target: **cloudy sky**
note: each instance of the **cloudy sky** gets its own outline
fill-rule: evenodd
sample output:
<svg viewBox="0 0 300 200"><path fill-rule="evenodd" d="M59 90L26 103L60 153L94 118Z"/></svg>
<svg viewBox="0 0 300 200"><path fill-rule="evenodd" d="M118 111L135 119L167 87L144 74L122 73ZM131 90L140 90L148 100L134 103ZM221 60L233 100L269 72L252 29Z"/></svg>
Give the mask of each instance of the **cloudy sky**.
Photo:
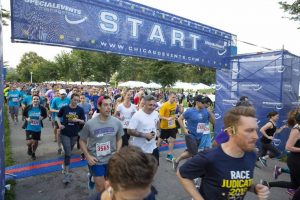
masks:
<svg viewBox="0 0 300 200"><path fill-rule="evenodd" d="M284 17L289 16L281 10L277 0L253 0L249 1L243 0L182 0L133 0L134 1L152 7L180 16L223 30L231 33L237 35L238 40L256 44L258 47L247 45L242 42L237 43L238 49L238 53L242 53L259 52L264 51L263 47L275 50L284 48L294 54L300 55L300 29L296 29L300 24L299 22L290 21ZM30 51L34 51L45 58L51 60L57 54L63 50L68 52L68 49L64 48L28 44L10 43L10 27L4 27L3 37L4 41L4 60L8 62L11 67L15 67L24 53ZM9 10L9 0L2 0L2 7Z"/></svg>

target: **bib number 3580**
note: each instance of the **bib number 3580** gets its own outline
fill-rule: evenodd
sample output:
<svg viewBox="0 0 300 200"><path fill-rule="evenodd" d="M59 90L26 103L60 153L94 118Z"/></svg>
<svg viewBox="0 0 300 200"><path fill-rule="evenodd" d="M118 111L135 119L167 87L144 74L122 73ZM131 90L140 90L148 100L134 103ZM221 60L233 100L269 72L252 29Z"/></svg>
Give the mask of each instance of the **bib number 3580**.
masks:
<svg viewBox="0 0 300 200"><path fill-rule="evenodd" d="M109 140L108 142L102 143L97 143L96 146L96 152L97 156L105 156L111 154L111 148Z"/></svg>

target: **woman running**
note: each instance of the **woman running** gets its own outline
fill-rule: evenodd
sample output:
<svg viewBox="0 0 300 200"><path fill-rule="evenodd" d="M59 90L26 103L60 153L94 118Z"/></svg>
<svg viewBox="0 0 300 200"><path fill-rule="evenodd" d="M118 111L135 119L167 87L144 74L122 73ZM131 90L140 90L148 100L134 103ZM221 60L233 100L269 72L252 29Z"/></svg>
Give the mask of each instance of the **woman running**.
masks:
<svg viewBox="0 0 300 200"><path fill-rule="evenodd" d="M292 111L289 113L288 122L289 127L293 127L291 131L287 142L285 147L289 152L290 150L290 154L288 154L287 164L289 169L290 169L290 177L291 181L289 182L285 181L269 182L264 181L263 184L268 186L271 187L276 187L293 189L296 191L292 200L299 200L300 192L300 188L299 190L300 184L300 131L300 110L298 109L297 109Z"/></svg>
<svg viewBox="0 0 300 200"><path fill-rule="evenodd" d="M276 134L281 132L281 131L288 126L284 125L278 129L276 127L276 122L278 121L279 117L279 116L278 112L274 111L272 111L266 116L270 119L269 120L260 130L260 131L263 135L261 138L261 150L259 159L263 166L267 167L267 158L272 158L277 157L281 154L279 150L272 144L273 139ZM269 151L269 154L266 153Z"/></svg>
<svg viewBox="0 0 300 200"><path fill-rule="evenodd" d="M42 124L42 120L46 118L47 117L47 113L46 108L40 105L40 99L39 95L36 94L32 96L32 105L25 107L23 114L24 118L26 121L23 128L26 130L26 138L28 149L27 154L30 155L33 160L36 160L36 156L35 153L37 149L38 145L38 141L40 140L41 134Z"/></svg>

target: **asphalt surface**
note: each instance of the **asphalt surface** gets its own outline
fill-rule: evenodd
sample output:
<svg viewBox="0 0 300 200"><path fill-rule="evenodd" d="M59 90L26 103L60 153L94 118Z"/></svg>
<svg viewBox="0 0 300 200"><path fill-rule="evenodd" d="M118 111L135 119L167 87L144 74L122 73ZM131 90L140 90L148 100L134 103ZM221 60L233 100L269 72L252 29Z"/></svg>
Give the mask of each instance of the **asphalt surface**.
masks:
<svg viewBox="0 0 300 200"><path fill-rule="evenodd" d="M86 200L96 192L87 189L87 177L86 175L88 171L87 167L83 167L79 168L75 168L71 170L72 178L72 182L66 186L62 182L63 176L61 172L56 172L17 180L17 184L15 189L16 193L16 200ZM172 168L172 164L165 160L167 152L165 151L160 153L161 156L159 169L155 177L154 184L158 191L157 200L189 200L191 199L187 193L182 189ZM22 121L15 125L10 121L10 128L11 132L10 136L13 155L13 158L16 164L22 164L32 162L31 158L26 153L27 147L25 143L25 133L23 129L21 129ZM41 141L36 153L37 161L54 158L58 158L57 151L57 144L52 141L54 137L52 128L48 119L44 119L44 128L42 131ZM259 182L262 179L272 181L274 181L272 174L275 163L276 164L285 168L287 164L274 160L268 160L268 167L264 167L260 169L255 168L255 183ZM272 200L287 200L289 197L285 189L277 188L272 188L270 198ZM245 200L253 200L258 199L253 193L248 192ZM279 178L279 180L289 180L289 176L283 173ZM175 156L179 155L184 149L177 149L175 152ZM80 154L76 149L73 154Z"/></svg>

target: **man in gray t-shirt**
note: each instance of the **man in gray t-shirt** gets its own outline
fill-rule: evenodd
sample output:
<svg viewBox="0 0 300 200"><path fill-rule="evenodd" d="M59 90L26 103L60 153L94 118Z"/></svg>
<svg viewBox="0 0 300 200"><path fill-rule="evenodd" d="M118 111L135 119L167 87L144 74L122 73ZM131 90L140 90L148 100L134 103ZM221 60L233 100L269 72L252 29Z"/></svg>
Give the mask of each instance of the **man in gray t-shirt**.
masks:
<svg viewBox="0 0 300 200"><path fill-rule="evenodd" d="M101 96L98 100L97 104L100 114L94 118L86 122L83 128L79 134L80 138L80 146L84 153L88 162L90 173L90 180L89 185L91 189L93 187L91 183L93 178L96 184L96 188L98 192L103 191L104 187L104 178L107 174L107 164L113 153L117 152L122 146L122 137L124 134L122 125L120 121L116 118L111 115L112 103L111 99L107 96Z"/></svg>

